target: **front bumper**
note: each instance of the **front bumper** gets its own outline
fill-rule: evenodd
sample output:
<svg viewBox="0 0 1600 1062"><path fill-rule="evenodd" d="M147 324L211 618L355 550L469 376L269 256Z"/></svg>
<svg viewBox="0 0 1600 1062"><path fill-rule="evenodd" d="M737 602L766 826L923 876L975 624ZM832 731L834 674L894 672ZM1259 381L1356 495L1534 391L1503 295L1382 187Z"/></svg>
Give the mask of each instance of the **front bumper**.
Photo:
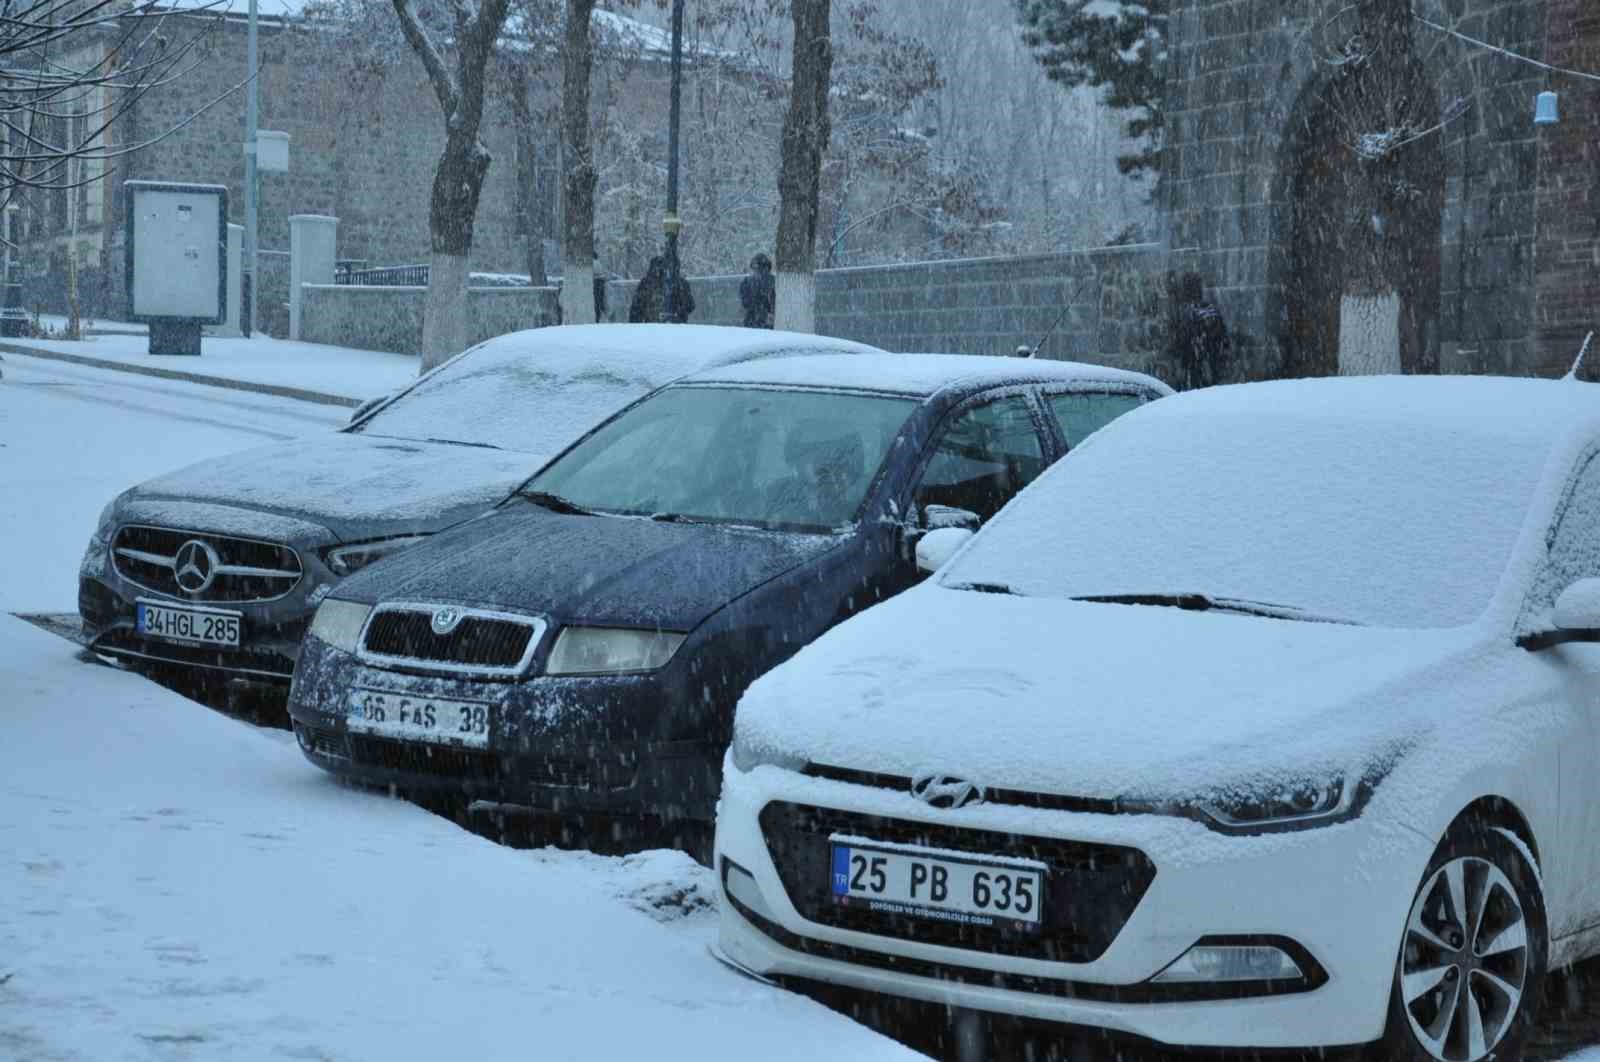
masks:
<svg viewBox="0 0 1600 1062"><path fill-rule="evenodd" d="M359 782L417 791L449 791L560 815L623 815L712 821L720 784L723 743L691 726L663 731L672 694L649 677L555 678L536 676L510 682L406 673L371 667L310 637L303 644L288 707L302 752L316 766ZM490 733L484 749L353 732L347 723L352 694L357 688L489 704Z"/></svg>
<svg viewBox="0 0 1600 1062"><path fill-rule="evenodd" d="M715 863L721 875L730 860L754 878L764 912L723 896L719 947L733 961L757 976L816 980L954 1006L1115 1031L1172 1046L1266 1048L1335 1046L1369 1042L1382 1036L1394 963L1408 906L1432 849L1423 839L1403 828L1387 830L1365 819L1322 829L1258 837L1225 837L1189 820L1156 816L1086 814L987 805L937 811L905 794L804 776L767 766L745 774L728 765L719 811ZM895 820L995 835L993 854L1004 854L1005 837L1060 838L1064 843L1137 849L1156 867L1153 878L1126 918L1108 909L1109 939L1103 949L1062 947L1072 961L1052 961L1018 948L989 950L938 942L939 933L901 927L845 926L807 919L791 897L762 827L762 810L783 803L866 813ZM1206 937L1271 938L1293 943L1321 972L1309 989L1251 996L1242 986L1227 993L1173 990L1149 981L1192 946Z"/></svg>

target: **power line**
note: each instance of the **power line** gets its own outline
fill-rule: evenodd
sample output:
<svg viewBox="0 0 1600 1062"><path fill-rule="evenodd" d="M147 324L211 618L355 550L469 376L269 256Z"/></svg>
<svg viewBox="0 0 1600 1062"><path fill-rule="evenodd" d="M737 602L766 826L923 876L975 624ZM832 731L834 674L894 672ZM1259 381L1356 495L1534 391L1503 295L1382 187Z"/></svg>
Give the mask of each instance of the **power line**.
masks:
<svg viewBox="0 0 1600 1062"><path fill-rule="evenodd" d="M1457 38L1471 44L1547 71L1592 81L1600 82L1600 74L1553 65L1515 52L1473 37L1448 27L1440 25L1413 11L1412 14L1415 19L1435 30Z"/></svg>

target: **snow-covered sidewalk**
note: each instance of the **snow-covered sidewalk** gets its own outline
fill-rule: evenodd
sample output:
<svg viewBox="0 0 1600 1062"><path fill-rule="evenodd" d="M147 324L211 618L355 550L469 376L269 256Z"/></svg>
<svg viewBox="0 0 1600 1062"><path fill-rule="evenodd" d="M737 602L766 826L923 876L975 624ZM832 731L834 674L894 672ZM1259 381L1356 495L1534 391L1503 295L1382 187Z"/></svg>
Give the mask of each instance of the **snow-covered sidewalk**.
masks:
<svg viewBox="0 0 1600 1062"><path fill-rule="evenodd" d="M151 356L146 335L90 335L79 341L52 339L11 338L0 341L0 350L15 355L26 351L86 360L101 367L172 375L193 382L224 386L243 385L282 394L342 400L352 405L398 388L415 379L420 362L413 356L274 339L260 334L251 338L204 337L200 357Z"/></svg>
<svg viewBox="0 0 1600 1062"><path fill-rule="evenodd" d="M678 853L658 852L623 859L500 848L399 800L340 786L302 760L289 735L237 723L126 673L77 660L74 646L0 614L0 835L0 1055L8 1058L423 1059L909 1059L912 1053L796 995L760 985L726 969L705 954L715 928L712 876Z"/></svg>

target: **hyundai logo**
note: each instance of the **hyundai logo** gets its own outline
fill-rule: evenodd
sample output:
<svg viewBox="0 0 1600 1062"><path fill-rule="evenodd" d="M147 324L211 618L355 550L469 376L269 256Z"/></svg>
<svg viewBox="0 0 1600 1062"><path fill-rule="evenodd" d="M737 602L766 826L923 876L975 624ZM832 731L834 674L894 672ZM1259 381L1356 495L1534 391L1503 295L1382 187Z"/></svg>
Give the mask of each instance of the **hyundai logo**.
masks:
<svg viewBox="0 0 1600 1062"><path fill-rule="evenodd" d="M174 559L174 578L180 588L191 594L197 594L207 589L213 583L220 560L218 554L208 543L198 540L189 540L180 547Z"/></svg>
<svg viewBox="0 0 1600 1062"><path fill-rule="evenodd" d="M984 802L986 795L984 787L963 779L934 772L922 772L912 777L911 794L930 806L941 809L955 809Z"/></svg>
<svg viewBox="0 0 1600 1062"><path fill-rule="evenodd" d="M462 618L461 610L453 606L446 606L436 609L431 615L431 629L436 635L443 636L447 635L454 631L459 624Z"/></svg>

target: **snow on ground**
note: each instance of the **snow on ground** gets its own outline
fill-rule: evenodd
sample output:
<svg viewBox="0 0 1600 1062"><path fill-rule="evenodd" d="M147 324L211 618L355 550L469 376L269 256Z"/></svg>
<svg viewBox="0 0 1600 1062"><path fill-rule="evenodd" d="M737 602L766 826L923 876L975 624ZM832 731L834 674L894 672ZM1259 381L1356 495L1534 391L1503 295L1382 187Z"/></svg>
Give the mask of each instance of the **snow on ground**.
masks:
<svg viewBox="0 0 1600 1062"><path fill-rule="evenodd" d="M415 380L420 362L413 356L275 339L259 335L251 338L203 337L200 357L149 355L146 335L90 335L79 341L21 338L5 340L6 344L148 367L321 392L362 400L390 392ZM6 356L8 366L22 360L16 356ZM95 327L122 327L99 323Z"/></svg>
<svg viewBox="0 0 1600 1062"><path fill-rule="evenodd" d="M190 460L337 425L345 410L21 358L7 360L0 395L0 655L0 1059L227 1059L594 1058L709 1059L911 1059L912 1053L802 998L735 975L705 954L715 932L711 875L671 851L620 858L503 849L396 799L341 786L305 762L287 734L247 727L130 674L79 659L75 647L4 613L72 609L78 558L101 506L125 486Z"/></svg>

